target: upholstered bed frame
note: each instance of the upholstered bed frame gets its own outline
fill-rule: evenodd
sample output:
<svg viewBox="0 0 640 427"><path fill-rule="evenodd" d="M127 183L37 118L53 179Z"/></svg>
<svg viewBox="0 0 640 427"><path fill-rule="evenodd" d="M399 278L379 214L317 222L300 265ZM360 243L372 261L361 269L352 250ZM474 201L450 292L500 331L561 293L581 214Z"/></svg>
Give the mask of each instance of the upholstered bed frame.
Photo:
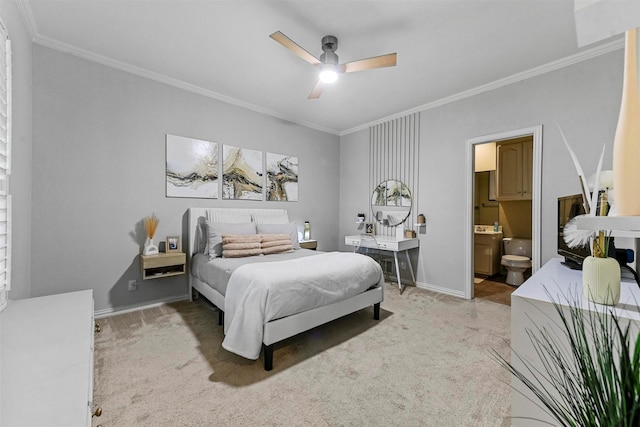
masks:
<svg viewBox="0 0 640 427"><path fill-rule="evenodd" d="M380 314L380 304L383 300L383 287L375 287L352 297L332 304L268 322L264 325L263 342L264 370L270 371L273 367L273 351L275 343L346 315L373 305L374 309L374 319L379 320ZM203 243L202 226L205 222L208 211L236 212L240 214L255 213L263 215L273 215L286 214L286 210L280 209L238 209L216 208L196 208L188 209L188 233L187 265L191 267L191 257L196 253ZM218 308L220 312L219 323L222 324L224 306L224 296L208 285L192 275L189 270L189 292L190 298L194 297L195 290Z"/></svg>

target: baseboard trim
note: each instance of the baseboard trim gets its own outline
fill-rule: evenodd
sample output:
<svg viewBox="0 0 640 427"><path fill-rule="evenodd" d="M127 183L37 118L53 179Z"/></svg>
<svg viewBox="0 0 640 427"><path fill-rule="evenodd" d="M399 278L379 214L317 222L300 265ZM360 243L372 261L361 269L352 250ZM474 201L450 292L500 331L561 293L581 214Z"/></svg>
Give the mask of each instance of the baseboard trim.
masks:
<svg viewBox="0 0 640 427"><path fill-rule="evenodd" d="M94 318L99 319L141 310L144 309L156 307L165 304L187 300L189 299L187 294L184 295L169 297L142 303L118 307L113 307L94 311Z"/></svg>
<svg viewBox="0 0 640 427"><path fill-rule="evenodd" d="M416 287L423 289L428 290L461 298L465 298L464 291L455 291L448 288L438 286L420 282L416 282Z"/></svg>

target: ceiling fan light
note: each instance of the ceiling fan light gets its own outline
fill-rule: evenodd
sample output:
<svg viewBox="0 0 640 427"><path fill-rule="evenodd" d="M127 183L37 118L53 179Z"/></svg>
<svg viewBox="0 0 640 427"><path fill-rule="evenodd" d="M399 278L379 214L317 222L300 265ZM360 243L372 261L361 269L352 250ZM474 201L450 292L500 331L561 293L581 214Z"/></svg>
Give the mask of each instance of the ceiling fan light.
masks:
<svg viewBox="0 0 640 427"><path fill-rule="evenodd" d="M324 83L333 83L337 80L338 76L337 69L336 71L335 67L331 66L332 67L324 67L321 71L319 75L319 79Z"/></svg>

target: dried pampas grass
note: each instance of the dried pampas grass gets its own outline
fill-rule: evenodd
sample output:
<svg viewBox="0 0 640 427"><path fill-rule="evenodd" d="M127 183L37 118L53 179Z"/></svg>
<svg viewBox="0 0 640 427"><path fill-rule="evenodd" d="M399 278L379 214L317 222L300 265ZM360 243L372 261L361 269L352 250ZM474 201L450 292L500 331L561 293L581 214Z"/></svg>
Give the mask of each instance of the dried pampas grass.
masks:
<svg viewBox="0 0 640 427"><path fill-rule="evenodd" d="M152 216L143 218L144 224L147 235L149 239L152 239L156 231L159 221L159 219L154 215L156 214L152 214Z"/></svg>

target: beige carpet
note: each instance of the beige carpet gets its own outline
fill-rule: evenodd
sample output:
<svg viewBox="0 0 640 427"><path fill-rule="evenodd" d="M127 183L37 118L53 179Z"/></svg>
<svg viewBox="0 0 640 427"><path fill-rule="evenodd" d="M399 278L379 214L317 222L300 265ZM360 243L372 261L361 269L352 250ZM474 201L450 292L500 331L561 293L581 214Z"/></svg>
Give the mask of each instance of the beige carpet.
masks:
<svg viewBox="0 0 640 427"><path fill-rule="evenodd" d="M94 419L94 425L112 426L352 426L371 425L400 426L509 426L510 396L509 375L491 357L492 348L508 355L510 311L507 306L479 299L468 301L410 287L400 296L395 286L386 285L380 321L373 320L371 307L275 345L273 371L264 372L261 361L250 361L221 349L222 328L217 325L217 312L202 302L182 302L101 319L102 332L96 335L94 403L103 407L103 416Z"/></svg>

